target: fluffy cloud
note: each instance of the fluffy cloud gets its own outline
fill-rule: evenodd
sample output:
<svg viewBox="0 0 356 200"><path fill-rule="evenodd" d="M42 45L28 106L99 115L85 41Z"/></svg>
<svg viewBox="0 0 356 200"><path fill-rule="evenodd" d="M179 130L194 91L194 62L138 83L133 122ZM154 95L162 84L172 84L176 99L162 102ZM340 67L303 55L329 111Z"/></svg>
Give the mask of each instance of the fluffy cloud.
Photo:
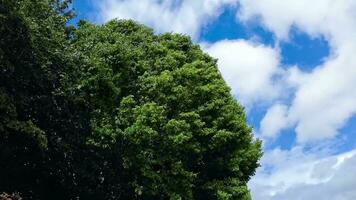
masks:
<svg viewBox="0 0 356 200"><path fill-rule="evenodd" d="M285 151L278 149L269 152L264 156L262 165L265 167L260 169L255 177L249 184L253 195L253 199L258 200L282 200L286 199L293 200L309 199L342 200L350 200L356 198L356 191L354 187L356 184L356 172L354 169L356 162L356 150L333 156L326 156L328 152L313 152L305 153L301 147L295 147L289 151Z"/></svg>
<svg viewBox="0 0 356 200"><path fill-rule="evenodd" d="M347 200L356 199L356 192L354 188L356 184L356 173L353 169L356 163L356 150L331 157L330 149L337 149L337 147L319 148L312 152L305 150L304 145L314 141L322 141L329 138L334 138L338 132L356 112L356 58L353 54L356 50L356 1L350 0L333 1L329 0L317 0L312 2L305 0L263 0L257 1L241 0L241 11L238 15L239 19L246 22L250 20L259 20L266 28L275 33L278 41L288 41L291 29L296 28L312 37L324 37L329 42L331 49L331 54L324 63L309 72L304 72L296 66L290 67L284 75L285 90L292 90L292 99L284 105L278 101L269 108L260 125L260 131L263 136L277 137L280 130L287 128L294 128L300 146L294 147L290 150L275 149L266 151L262 163L262 167L249 184L252 190L253 198L257 200L312 199L322 199L331 200L336 199Z"/></svg>
<svg viewBox="0 0 356 200"><path fill-rule="evenodd" d="M201 27L211 19L219 15L223 5L227 5L232 3L236 3L236 0L193 0L195 1L187 0L164 0L166 1L158 0L102 0L100 1L95 1L99 9L101 17L101 21L106 21L114 18L127 19L134 19L152 27L159 32L174 32L187 34L195 38L197 37Z"/></svg>
<svg viewBox="0 0 356 200"><path fill-rule="evenodd" d="M356 111L356 89L354 86L356 83L356 57L353 55L356 50L356 1L350 0L342 0L338 1L326 0L314 0L311 7L309 0L263 0L259 1L241 0L241 11L238 16L242 20L247 21L258 18L265 27L274 32L279 40L288 40L289 32L293 26L313 37L325 37L331 45L332 53L325 63L314 68L313 71L304 73L299 70L294 70L294 76L290 81L296 89L292 102L288 109L287 113L282 121L295 128L299 142L306 142L325 139L334 137L339 129L344 126L348 119L352 117ZM275 123L276 127L268 127L278 133L278 129L285 128L281 124ZM264 119L266 120L270 119L268 115ZM260 125L264 127L265 123Z"/></svg>
<svg viewBox="0 0 356 200"><path fill-rule="evenodd" d="M287 117L287 106L280 104L276 104L269 108L264 118L262 119L261 124L261 133L263 136L272 137L276 137L276 136L279 132L279 131L288 126Z"/></svg>
<svg viewBox="0 0 356 200"><path fill-rule="evenodd" d="M276 49L249 41L243 40L224 40L213 44L203 45L204 49L212 56L218 59L218 65L219 69L227 83L232 88L232 92L242 104L248 107L252 106L255 103L263 101L270 101L278 97L280 93L278 82L275 79L282 73L279 67L279 54Z"/></svg>

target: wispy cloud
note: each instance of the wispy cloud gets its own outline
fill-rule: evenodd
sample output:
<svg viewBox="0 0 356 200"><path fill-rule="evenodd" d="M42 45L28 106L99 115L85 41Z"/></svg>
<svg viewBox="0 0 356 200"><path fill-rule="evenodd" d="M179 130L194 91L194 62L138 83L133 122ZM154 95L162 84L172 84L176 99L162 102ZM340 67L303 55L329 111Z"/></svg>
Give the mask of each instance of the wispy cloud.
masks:
<svg viewBox="0 0 356 200"><path fill-rule="evenodd" d="M356 83L356 57L353 55L356 50L356 2L351 0L334 1L330 0L319 0L311 2L307 0L291 0L287 1L283 0L256 1L240 0L242 10L239 14L240 19L247 21L257 16L261 18L261 23L276 34L279 40L287 40L292 27L296 27L312 37L324 36L332 46L332 53L324 64L315 67L313 71L309 72L300 72L299 77L303 80L294 80L296 90L293 99L283 120L288 126L295 127L295 131L299 142L304 142L327 139L336 136L339 130L356 112L356 89L354 86ZM271 120L268 111L265 121ZM286 127L278 124L279 129ZM278 128L274 128L276 133Z"/></svg>
<svg viewBox="0 0 356 200"><path fill-rule="evenodd" d="M353 169L356 163L356 150L333 156L326 156L327 152L318 151L314 152L305 152L302 148L297 146L290 150L284 150L276 149L266 153L263 159L263 166L254 178L249 184L253 195L253 199L260 200L282 200L286 199L293 200L309 199L342 200L351 200L356 198L356 191L354 187L356 184L356 171Z"/></svg>

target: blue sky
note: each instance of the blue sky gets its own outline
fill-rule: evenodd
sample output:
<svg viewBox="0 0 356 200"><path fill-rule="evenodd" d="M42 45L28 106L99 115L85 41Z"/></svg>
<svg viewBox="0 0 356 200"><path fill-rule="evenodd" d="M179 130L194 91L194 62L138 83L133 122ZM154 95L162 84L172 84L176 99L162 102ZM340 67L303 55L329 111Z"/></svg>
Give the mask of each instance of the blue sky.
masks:
<svg viewBox="0 0 356 200"><path fill-rule="evenodd" d="M349 200L356 199L356 191L348 185L356 185L356 169L348 172L347 176L355 178L342 180L346 169L356 164L356 88L356 58L353 54L356 50L356 2L352 0L333 1L329 0L317 0L312 3L306 0L263 0L259 1L243 0L198 0L194 1L182 0L104 0L100 1L86 0L76 0L73 5L78 15L78 19L83 18L98 24L103 23L114 18L134 19L153 28L157 33L174 32L190 35L195 43L201 44L202 48L212 56L218 58L218 67L237 100L246 108L249 123L253 128L255 136L263 140L265 154L256 175L249 183L254 199L261 200L308 199L342 199ZM320 173L327 169L327 173Z"/></svg>

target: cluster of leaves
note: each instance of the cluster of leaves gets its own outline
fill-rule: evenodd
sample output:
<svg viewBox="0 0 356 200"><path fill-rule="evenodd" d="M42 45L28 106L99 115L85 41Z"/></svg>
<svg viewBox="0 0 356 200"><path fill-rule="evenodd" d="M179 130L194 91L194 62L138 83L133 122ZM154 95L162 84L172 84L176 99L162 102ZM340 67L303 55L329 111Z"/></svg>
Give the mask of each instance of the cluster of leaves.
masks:
<svg viewBox="0 0 356 200"><path fill-rule="evenodd" d="M175 34L155 35L151 29L129 20L114 20L99 26L81 20L76 28L65 26L72 13L67 8L69 1L51 0L0 0L0 186L0 190L9 193L20 192L24 199L251 199L246 183L254 173L261 155L260 142L254 140L246 121L243 109L236 103L216 67L216 61L206 54L186 36Z"/></svg>

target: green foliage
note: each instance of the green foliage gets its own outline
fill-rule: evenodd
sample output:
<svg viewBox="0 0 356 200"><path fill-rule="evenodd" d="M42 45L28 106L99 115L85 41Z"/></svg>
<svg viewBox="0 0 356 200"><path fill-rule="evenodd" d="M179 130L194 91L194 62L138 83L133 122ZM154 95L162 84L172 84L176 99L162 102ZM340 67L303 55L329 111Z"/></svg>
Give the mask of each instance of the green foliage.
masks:
<svg viewBox="0 0 356 200"><path fill-rule="evenodd" d="M24 199L251 199L246 184L257 168L261 152L260 141L254 141L242 107L238 105L216 67L216 60L202 52L199 46L192 43L189 37L177 34L155 35L151 29L129 20L114 20L99 26L81 20L76 28L65 26L72 13L67 8L69 1L50 0L20 1L0 0L0 68L0 192L12 193L19 192Z"/></svg>

